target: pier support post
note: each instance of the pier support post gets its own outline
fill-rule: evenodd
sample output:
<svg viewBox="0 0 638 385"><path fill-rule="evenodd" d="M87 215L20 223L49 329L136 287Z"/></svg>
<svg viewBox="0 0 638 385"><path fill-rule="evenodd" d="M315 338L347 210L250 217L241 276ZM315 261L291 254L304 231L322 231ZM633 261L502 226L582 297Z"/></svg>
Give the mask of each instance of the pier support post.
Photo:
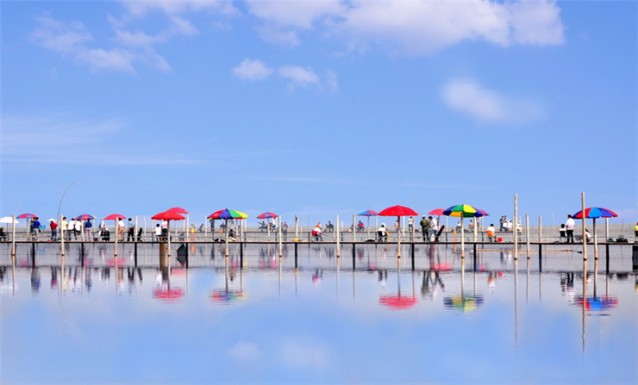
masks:
<svg viewBox="0 0 638 385"><path fill-rule="evenodd" d="M356 246L355 242L353 242L352 247L352 265L353 271L356 267Z"/></svg>
<svg viewBox="0 0 638 385"><path fill-rule="evenodd" d="M298 269L298 244L296 241L294 244L294 265L295 269Z"/></svg>
<svg viewBox="0 0 638 385"><path fill-rule="evenodd" d="M411 265L412 271L415 271L415 245L414 240L411 244Z"/></svg>

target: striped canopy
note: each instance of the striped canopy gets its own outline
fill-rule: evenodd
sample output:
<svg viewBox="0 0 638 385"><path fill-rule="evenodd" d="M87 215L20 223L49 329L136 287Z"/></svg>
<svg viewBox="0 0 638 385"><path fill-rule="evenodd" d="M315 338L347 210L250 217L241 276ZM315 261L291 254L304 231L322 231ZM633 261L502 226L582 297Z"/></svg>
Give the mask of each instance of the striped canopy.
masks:
<svg viewBox="0 0 638 385"><path fill-rule="evenodd" d="M227 209L223 209L213 213L208 216L209 219L245 219L249 216L245 213L240 211Z"/></svg>
<svg viewBox="0 0 638 385"><path fill-rule="evenodd" d="M599 207L591 207L584 210L585 215L584 217L593 219L597 218L601 218L619 217L616 213L608 209ZM575 214L574 213L573 218L578 219L582 219L583 217L583 209Z"/></svg>
<svg viewBox="0 0 638 385"><path fill-rule="evenodd" d="M470 205L464 204L458 204L448 208L443 211L443 215L454 217L466 217L464 218L473 217L480 217L486 215L487 213L474 207Z"/></svg>

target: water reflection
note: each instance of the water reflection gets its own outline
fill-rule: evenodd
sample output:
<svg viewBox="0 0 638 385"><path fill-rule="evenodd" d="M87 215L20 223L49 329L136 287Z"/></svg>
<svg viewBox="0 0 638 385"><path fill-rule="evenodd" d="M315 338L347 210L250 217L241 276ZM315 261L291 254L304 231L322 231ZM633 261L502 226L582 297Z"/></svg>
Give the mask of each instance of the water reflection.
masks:
<svg viewBox="0 0 638 385"><path fill-rule="evenodd" d="M38 256L33 267L28 255L19 256L16 266L0 258L0 294L2 302L3 352L3 383L155 383L159 377L164 383L257 382L308 382L309 372L315 382L438 383L537 382L636 383L635 361L636 271L626 253L612 256L609 269L599 270L596 265L583 266L582 257L574 251L557 251L540 261L538 255L517 262L510 247L495 246L464 259L451 247L440 245L419 245L415 248L416 268L412 270L411 250L396 260L393 245L367 245L350 250L344 246L340 259L331 245L290 245L280 258L275 245L257 245L243 249L231 244L230 257L211 253L215 245L189 256L191 268L157 269L157 247L138 259L147 265L136 266L125 243L117 260L105 250L87 248L84 261L69 252L63 261ZM32 371L27 364L56 370ZM614 372L601 369L607 366L615 367Z"/></svg>

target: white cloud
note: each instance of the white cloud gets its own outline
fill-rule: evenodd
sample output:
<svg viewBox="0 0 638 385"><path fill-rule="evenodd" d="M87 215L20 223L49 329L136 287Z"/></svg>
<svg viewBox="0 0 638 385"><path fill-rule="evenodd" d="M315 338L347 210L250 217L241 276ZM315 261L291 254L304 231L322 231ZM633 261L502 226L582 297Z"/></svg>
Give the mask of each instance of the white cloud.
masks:
<svg viewBox="0 0 638 385"><path fill-rule="evenodd" d="M339 85L338 78L336 72L329 70L330 71L326 71L326 77L325 82L327 86L330 91L338 91L339 89Z"/></svg>
<svg viewBox="0 0 638 385"><path fill-rule="evenodd" d="M305 87L311 85L319 85L320 83L319 78L314 71L303 67L287 65L288 66L283 66L278 69L278 72L281 77L288 80L289 84L292 88L301 87Z"/></svg>
<svg viewBox="0 0 638 385"><path fill-rule="evenodd" d="M413 54L429 54L466 40L483 40L503 46L518 44L553 45L562 43L564 38L559 9L554 0L529 0L507 1L465 0L461 2L430 0L397 1L391 0L351 0L280 1L246 0L250 12L265 24L259 35L266 41L273 42L276 30L285 35L299 38L295 31L324 28L323 31L345 41L352 48L380 45L397 52Z"/></svg>
<svg viewBox="0 0 638 385"><path fill-rule="evenodd" d="M291 47L295 47L301 45L301 40L298 35L296 31L292 30L284 30L270 26L262 26L257 29L258 34L262 40L274 44Z"/></svg>
<svg viewBox="0 0 638 385"><path fill-rule="evenodd" d="M274 1L254 0L246 0L250 12L257 17L268 22L283 26L287 26L305 29L310 29L317 20L330 16L334 16L342 14L345 10L345 6L341 0L314 0L310 1L296 0L278 0Z"/></svg>
<svg viewBox="0 0 638 385"><path fill-rule="evenodd" d="M445 104L452 109L463 113L481 122L488 123L496 123L523 124L538 119L542 114L542 108L536 103L532 101L510 96L491 90L487 89L472 79L455 79L444 85L442 89L442 98Z"/></svg>
<svg viewBox="0 0 638 385"><path fill-rule="evenodd" d="M218 11L226 13L233 13L236 11L231 0L125 0L121 2L130 15L137 16L142 16L153 11L159 11L169 15L173 15L194 12L199 12L207 10Z"/></svg>
<svg viewBox="0 0 638 385"><path fill-rule="evenodd" d="M266 79L272 75L273 70L266 66L262 61L258 60L244 59L240 64L232 69L232 72L238 77L242 79L251 80L262 80Z"/></svg>

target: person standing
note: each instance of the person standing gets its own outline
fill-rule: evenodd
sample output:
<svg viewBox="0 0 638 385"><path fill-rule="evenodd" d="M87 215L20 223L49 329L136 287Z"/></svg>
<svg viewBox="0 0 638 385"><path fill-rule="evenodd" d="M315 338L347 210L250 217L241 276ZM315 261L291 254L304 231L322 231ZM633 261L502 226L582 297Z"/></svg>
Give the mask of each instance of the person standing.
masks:
<svg viewBox="0 0 638 385"><path fill-rule="evenodd" d="M93 225L91 219L87 219L85 222L84 227L86 238L87 241L93 241L92 230Z"/></svg>
<svg viewBox="0 0 638 385"><path fill-rule="evenodd" d="M69 228L68 224L67 217L63 217L61 223L61 232L60 237L62 237L65 239L69 240Z"/></svg>
<svg viewBox="0 0 638 385"><path fill-rule="evenodd" d="M574 235L575 221L572 217L572 215L568 215L568 218L565 224L566 233L567 243L574 243Z"/></svg>
<svg viewBox="0 0 638 385"><path fill-rule="evenodd" d="M133 220L132 222L132 218L128 218L127 227L127 241L135 241L135 226Z"/></svg>
<svg viewBox="0 0 638 385"><path fill-rule="evenodd" d="M51 241L57 241L58 239L58 225L56 221L52 219L50 221L49 227L51 231Z"/></svg>
<svg viewBox="0 0 638 385"><path fill-rule="evenodd" d="M67 240L70 241L73 236L77 241L77 236L75 233L75 219L73 218L71 218L67 226Z"/></svg>
<svg viewBox="0 0 638 385"><path fill-rule="evenodd" d="M638 221L634 227L635 233L635 237L637 241L638 239Z"/></svg>
<svg viewBox="0 0 638 385"><path fill-rule="evenodd" d="M559 239L560 243L564 243L566 238L566 229L565 224L561 224L559 230Z"/></svg>
<svg viewBox="0 0 638 385"><path fill-rule="evenodd" d="M41 224L38 217L34 217L32 220L31 225L31 237L36 240L37 240L37 235L40 231L40 228Z"/></svg>
<svg viewBox="0 0 638 385"><path fill-rule="evenodd" d="M439 225L437 220L431 216L429 216L428 219L430 223L430 227L429 231L428 236L431 241L433 241L437 239L437 234L439 229Z"/></svg>
<svg viewBox="0 0 638 385"><path fill-rule="evenodd" d="M73 227L74 233L74 239L75 237L76 241L79 234L81 241L82 239L82 232L83 224L81 220L77 219L74 222L74 229Z"/></svg>
<svg viewBox="0 0 638 385"><path fill-rule="evenodd" d="M421 229L422 233L423 240L425 243L428 238L429 240L431 226L431 222L424 216L423 216L420 222Z"/></svg>

